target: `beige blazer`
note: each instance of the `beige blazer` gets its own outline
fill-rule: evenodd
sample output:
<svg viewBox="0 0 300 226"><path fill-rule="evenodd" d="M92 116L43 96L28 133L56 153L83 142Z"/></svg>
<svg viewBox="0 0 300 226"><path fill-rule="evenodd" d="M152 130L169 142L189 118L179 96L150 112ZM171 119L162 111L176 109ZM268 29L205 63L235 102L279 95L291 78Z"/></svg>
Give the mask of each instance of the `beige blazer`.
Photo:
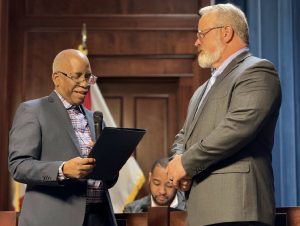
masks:
<svg viewBox="0 0 300 226"><path fill-rule="evenodd" d="M198 226L225 222L248 221L259 221L273 226L275 205L274 196L274 183L271 161L271 153L273 144L275 125L278 117L281 100L281 89L277 72L269 61L251 56L249 52L244 52L234 59L219 76L215 83L203 100L199 109L196 114L198 106L206 87L207 83L200 86L194 94L189 105L187 118L182 129L177 135L172 149L173 153L182 154L182 163L188 174L193 177L193 184L190 191L187 205L189 226Z"/></svg>

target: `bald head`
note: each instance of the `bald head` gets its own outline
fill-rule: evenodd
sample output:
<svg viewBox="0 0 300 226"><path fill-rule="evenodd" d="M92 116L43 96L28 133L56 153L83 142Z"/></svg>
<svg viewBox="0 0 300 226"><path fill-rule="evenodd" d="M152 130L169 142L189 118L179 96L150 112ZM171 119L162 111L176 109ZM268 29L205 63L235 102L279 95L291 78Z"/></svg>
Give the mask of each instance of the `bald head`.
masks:
<svg viewBox="0 0 300 226"><path fill-rule="evenodd" d="M53 62L53 66L52 67L53 71L52 75L52 79L55 86L55 90L69 103L73 105L79 105L83 102L86 95L90 87L88 81L84 79L85 74L91 74L91 69L89 61L87 57L79 51L74 49L68 49L62 51L58 53ZM81 78L80 82L76 81L76 76Z"/></svg>
<svg viewBox="0 0 300 226"><path fill-rule="evenodd" d="M57 54L55 58L54 59L52 67L52 72L54 73L58 71L64 71L68 70L74 66L78 61L85 62L86 62L87 65L89 65L89 61L87 57L84 54L77 50L73 49L66 49Z"/></svg>

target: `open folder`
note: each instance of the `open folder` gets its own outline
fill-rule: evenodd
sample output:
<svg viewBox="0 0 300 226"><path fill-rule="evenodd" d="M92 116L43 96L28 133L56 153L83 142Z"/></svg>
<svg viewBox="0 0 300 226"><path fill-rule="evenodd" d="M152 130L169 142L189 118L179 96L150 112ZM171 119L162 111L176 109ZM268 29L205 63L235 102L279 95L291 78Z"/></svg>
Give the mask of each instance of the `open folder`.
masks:
<svg viewBox="0 0 300 226"><path fill-rule="evenodd" d="M96 167L94 168L92 173L86 177L90 179L111 180L117 175L119 171L134 151L136 147L144 135L146 131L143 129L127 128L105 127L102 132L88 156L96 159Z"/></svg>

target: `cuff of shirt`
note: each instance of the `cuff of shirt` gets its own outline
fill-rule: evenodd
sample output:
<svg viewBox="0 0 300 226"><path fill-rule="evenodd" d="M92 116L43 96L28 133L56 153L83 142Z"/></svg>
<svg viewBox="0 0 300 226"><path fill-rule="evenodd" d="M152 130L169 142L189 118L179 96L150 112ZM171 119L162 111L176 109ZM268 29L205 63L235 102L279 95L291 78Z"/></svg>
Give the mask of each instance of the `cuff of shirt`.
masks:
<svg viewBox="0 0 300 226"><path fill-rule="evenodd" d="M58 180L61 181L68 179L70 179L66 177L63 173L63 167L65 163L64 161L60 166L58 170Z"/></svg>

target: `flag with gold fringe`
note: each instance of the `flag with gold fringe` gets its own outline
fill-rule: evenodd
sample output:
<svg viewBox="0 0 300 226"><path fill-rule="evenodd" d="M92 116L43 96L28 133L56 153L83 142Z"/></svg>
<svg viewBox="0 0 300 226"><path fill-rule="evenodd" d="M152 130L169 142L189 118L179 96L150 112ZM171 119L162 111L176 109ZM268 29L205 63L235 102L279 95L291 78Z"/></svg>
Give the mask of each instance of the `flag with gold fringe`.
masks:
<svg viewBox="0 0 300 226"><path fill-rule="evenodd" d="M20 183L12 179L11 182L11 187L13 192L12 193L13 196L12 201L12 205L15 211L18 212L21 210L22 203L24 198L26 188L26 184Z"/></svg>

